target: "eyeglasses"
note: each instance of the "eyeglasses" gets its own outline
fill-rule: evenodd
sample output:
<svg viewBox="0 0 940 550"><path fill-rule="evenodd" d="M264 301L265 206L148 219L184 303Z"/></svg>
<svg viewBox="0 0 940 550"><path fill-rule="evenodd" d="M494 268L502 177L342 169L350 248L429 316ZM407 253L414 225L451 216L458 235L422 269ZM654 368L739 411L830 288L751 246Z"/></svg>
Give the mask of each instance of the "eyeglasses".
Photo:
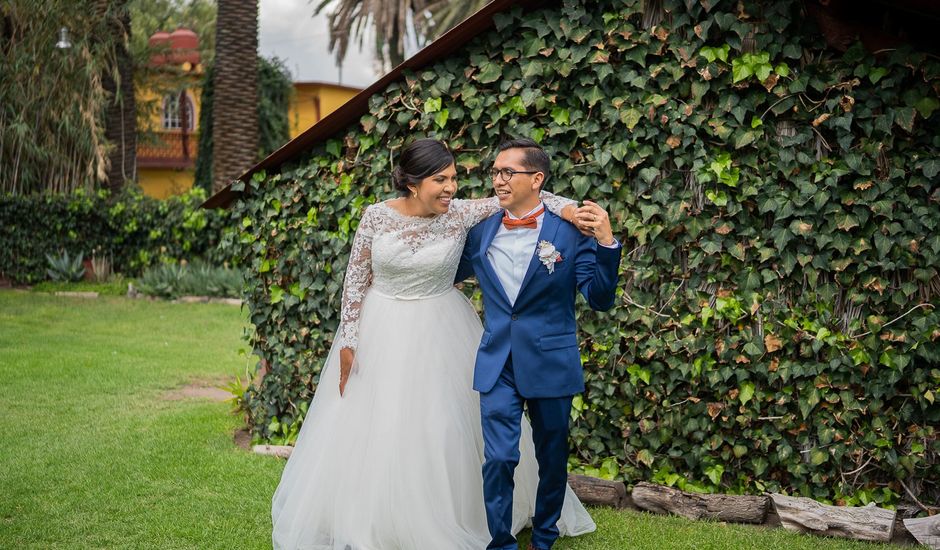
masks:
<svg viewBox="0 0 940 550"><path fill-rule="evenodd" d="M515 174L535 174L542 171L522 171L514 170L510 168L506 168L500 169L492 168L489 172L491 179L495 179L499 176L503 182L509 182Z"/></svg>

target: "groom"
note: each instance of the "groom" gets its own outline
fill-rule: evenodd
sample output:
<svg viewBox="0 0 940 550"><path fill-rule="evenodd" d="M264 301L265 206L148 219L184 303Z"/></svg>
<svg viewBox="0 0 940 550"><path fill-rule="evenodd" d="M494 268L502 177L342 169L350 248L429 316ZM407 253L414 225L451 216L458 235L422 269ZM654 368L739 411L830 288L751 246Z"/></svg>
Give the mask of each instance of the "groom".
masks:
<svg viewBox="0 0 940 550"><path fill-rule="evenodd" d="M483 469L485 505L491 541L487 549L516 550L517 543L511 532L515 467L519 461L519 442L524 405L528 409L539 468L539 481L530 549L549 550L560 534L557 527L567 486L568 428L572 397L585 390L575 323L575 292L580 291L594 310L605 311L614 305L621 246L613 236L607 212L589 200L575 214L580 228L594 236L588 237L544 208L538 195L550 174L549 157L536 142L524 138L502 142L491 172L493 187L504 211L478 224L469 233L456 279L460 281L475 273L483 293L485 325L475 364L474 387L480 394L485 453Z"/></svg>

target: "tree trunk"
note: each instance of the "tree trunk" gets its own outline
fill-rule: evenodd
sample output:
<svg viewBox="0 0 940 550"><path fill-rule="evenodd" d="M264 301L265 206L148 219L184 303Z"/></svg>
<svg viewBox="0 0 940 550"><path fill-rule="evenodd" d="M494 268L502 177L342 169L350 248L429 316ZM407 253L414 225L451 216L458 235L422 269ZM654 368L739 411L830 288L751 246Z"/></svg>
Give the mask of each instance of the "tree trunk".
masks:
<svg viewBox="0 0 940 550"><path fill-rule="evenodd" d="M790 497L778 494L772 494L771 499L781 523L787 529L800 532L862 540L881 542L891 541L897 512L878 508L873 505L863 507L838 507L821 504L812 499L800 497Z"/></svg>
<svg viewBox="0 0 940 550"><path fill-rule="evenodd" d="M108 27L115 40L115 56L117 80L112 72L106 70L102 76L102 85L107 94L105 116L105 138L110 145L108 167L105 185L114 193L136 179L136 141L137 133L133 62L128 47L131 23L127 0L117 0L112 7L118 12L110 16Z"/></svg>
<svg viewBox="0 0 940 550"><path fill-rule="evenodd" d="M213 190L217 192L237 178L258 161L258 97L257 88L258 66L257 52L258 44L258 0L226 0L218 4L216 33L215 74L213 106L213 157L212 162Z"/></svg>
<svg viewBox="0 0 940 550"><path fill-rule="evenodd" d="M762 524L766 518L768 503L767 497L738 495L688 493L674 488L644 482L640 482L635 487L631 496L634 504L642 509L657 513L670 513L696 520L705 518L738 523Z"/></svg>

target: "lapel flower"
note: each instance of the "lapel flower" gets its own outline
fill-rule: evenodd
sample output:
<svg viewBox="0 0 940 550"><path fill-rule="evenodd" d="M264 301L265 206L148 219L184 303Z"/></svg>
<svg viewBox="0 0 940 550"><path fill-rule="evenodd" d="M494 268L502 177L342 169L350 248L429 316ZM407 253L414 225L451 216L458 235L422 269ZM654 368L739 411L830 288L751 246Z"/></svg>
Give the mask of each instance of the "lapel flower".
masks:
<svg viewBox="0 0 940 550"><path fill-rule="evenodd" d="M538 242L537 254L541 263L545 266L550 274L554 273L555 263L562 261L562 256L551 242L544 240Z"/></svg>

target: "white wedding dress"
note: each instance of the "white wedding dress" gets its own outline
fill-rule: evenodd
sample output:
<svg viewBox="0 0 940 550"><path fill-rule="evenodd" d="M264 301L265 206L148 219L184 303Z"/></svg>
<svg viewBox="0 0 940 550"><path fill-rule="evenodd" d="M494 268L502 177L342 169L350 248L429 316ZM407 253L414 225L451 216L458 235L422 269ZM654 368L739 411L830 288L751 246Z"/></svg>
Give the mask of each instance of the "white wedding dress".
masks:
<svg viewBox="0 0 940 550"><path fill-rule="evenodd" d="M273 499L273 544L276 549L366 550L483 550L489 542L482 487L483 444L478 395L472 388L472 373L482 327L474 307L452 284L469 228L500 210L496 198L473 201L453 200L447 213L431 218L406 217L384 202L366 208L355 237L345 283L340 331L327 358L316 393ZM514 533L526 526L533 514L538 477L529 422L523 421L520 463L515 472L513 523ZM563 537L592 532L596 525L569 487L559 525ZM343 397L338 392L340 347L354 347L357 357ZM555 213L571 201L545 193L546 206Z"/></svg>

